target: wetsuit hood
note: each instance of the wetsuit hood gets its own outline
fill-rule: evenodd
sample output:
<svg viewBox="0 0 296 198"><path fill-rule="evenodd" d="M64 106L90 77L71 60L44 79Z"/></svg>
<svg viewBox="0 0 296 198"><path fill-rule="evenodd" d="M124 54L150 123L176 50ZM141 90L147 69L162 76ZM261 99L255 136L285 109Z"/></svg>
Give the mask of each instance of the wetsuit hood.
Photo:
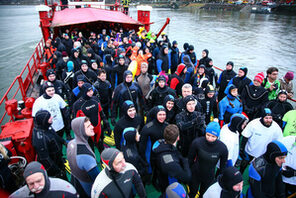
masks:
<svg viewBox="0 0 296 198"><path fill-rule="evenodd" d="M222 174L218 176L218 182L222 189L221 196L222 197L235 197L241 193L240 191L235 191L233 190L233 186L243 181L243 178L239 170L238 170L234 167L229 167L225 169Z"/></svg>
<svg viewBox="0 0 296 198"><path fill-rule="evenodd" d="M94 53L95 54L93 49L92 48L88 48L87 51L87 53L91 54L91 57L94 57Z"/></svg>
<svg viewBox="0 0 296 198"><path fill-rule="evenodd" d="M48 78L50 75L54 74L56 76L56 74L55 71L53 69L49 69L46 71L46 77ZM50 81L51 82L54 83L56 81L56 79L54 81ZM48 80L49 81L49 80Z"/></svg>
<svg viewBox="0 0 296 198"><path fill-rule="evenodd" d="M177 68L177 72L179 76L181 76L183 72L183 70L187 67L183 64L179 64Z"/></svg>
<svg viewBox="0 0 296 198"><path fill-rule="evenodd" d="M231 90L238 88L234 85L232 84L231 84L227 86L224 92L227 96L228 98L232 100L232 99L236 98L231 94Z"/></svg>
<svg viewBox="0 0 296 198"><path fill-rule="evenodd" d="M261 124L266 127L268 128L272 125L268 126L266 125L264 121L264 117L267 116L272 116L272 111L268 108L264 108L263 112L262 113L262 117L260 119Z"/></svg>
<svg viewBox="0 0 296 198"><path fill-rule="evenodd" d="M229 61L229 63L228 61L226 65L231 65L233 67L229 70L225 70L228 72L232 72L234 67L234 63L231 61Z"/></svg>
<svg viewBox="0 0 296 198"><path fill-rule="evenodd" d="M62 52L58 51L56 51L53 53L57 56L57 60L58 59L62 58Z"/></svg>
<svg viewBox="0 0 296 198"><path fill-rule="evenodd" d="M36 127L42 129L47 130L50 126L52 124L47 121L50 119L51 114L46 110L40 110L36 113L35 118L35 124L38 126Z"/></svg>
<svg viewBox="0 0 296 198"><path fill-rule="evenodd" d="M171 95L170 94L168 95L164 98L163 105L165 109L167 109L166 105L168 101L169 102L170 101L175 103L175 98Z"/></svg>
<svg viewBox="0 0 296 198"><path fill-rule="evenodd" d="M47 96L46 90L47 88L54 87L53 83L52 83L48 81L44 82L44 84L42 85L43 93L44 91L43 97L46 99L50 99L51 98L48 94Z"/></svg>
<svg viewBox="0 0 296 198"><path fill-rule="evenodd" d="M125 100L122 106L122 111L124 115L127 119L133 119L128 115L127 111L128 113L128 109L135 107L134 103L130 100L126 100L126 102Z"/></svg>
<svg viewBox="0 0 296 198"><path fill-rule="evenodd" d="M183 46L183 48L186 52L189 46L189 44L188 43L184 43Z"/></svg>
<svg viewBox="0 0 296 198"><path fill-rule="evenodd" d="M209 50L205 49L203 50L206 54L207 55L203 58L207 58L209 54Z"/></svg>
<svg viewBox="0 0 296 198"><path fill-rule="evenodd" d="M263 156L266 160L267 162L272 164L276 164L275 159L277 157L282 156L286 156L288 151L287 152L287 148L281 142L274 140L276 141L273 141L267 145L267 149Z"/></svg>
<svg viewBox="0 0 296 198"><path fill-rule="evenodd" d="M87 92L93 89L92 85L89 83L84 83L82 87L82 96L85 100L89 100L90 98L87 94Z"/></svg>
<svg viewBox="0 0 296 198"><path fill-rule="evenodd" d="M242 67L238 69L244 72L244 76L243 76L239 78L243 79L247 76L248 70L249 69L245 67Z"/></svg>
<svg viewBox="0 0 296 198"><path fill-rule="evenodd" d="M123 138L122 145L126 146L127 145L132 145L136 144L136 140L135 139L137 131L136 130L134 127L127 127L129 128L125 128L122 135Z"/></svg>
<svg viewBox="0 0 296 198"><path fill-rule="evenodd" d="M230 124L229 122L228 127L230 130L231 131L235 133L237 130L240 134L241 133L243 129L242 130L242 125L245 121L249 121L248 120L244 115L236 113L237 114L233 114L230 119Z"/></svg>
<svg viewBox="0 0 296 198"><path fill-rule="evenodd" d="M126 77L129 75L133 75L131 71L127 70L125 72L124 70L123 77L124 83L128 86L130 86L132 83L132 81L128 83L127 81L126 83Z"/></svg>
<svg viewBox="0 0 296 198"><path fill-rule="evenodd" d="M39 172L43 174L45 181L45 185L43 189L40 193L36 194L32 192L36 197L46 197L47 194L49 190L50 186L50 181L45 168L42 164L36 161L32 161L34 162L30 162L26 167L23 174L24 178L25 179L31 175L36 174L34 173L39 173Z"/></svg>
<svg viewBox="0 0 296 198"><path fill-rule="evenodd" d="M161 111L165 111L166 112L165 108L163 107L165 106L159 105L154 107L153 107L150 112L151 118L151 120L156 120L159 124L159 121L157 119L157 113Z"/></svg>
<svg viewBox="0 0 296 198"><path fill-rule="evenodd" d="M115 172L113 165L113 163L115 159L120 152L118 149L114 148L107 148L106 150L105 148L101 154L101 159L103 163L107 166L107 168L113 172Z"/></svg>

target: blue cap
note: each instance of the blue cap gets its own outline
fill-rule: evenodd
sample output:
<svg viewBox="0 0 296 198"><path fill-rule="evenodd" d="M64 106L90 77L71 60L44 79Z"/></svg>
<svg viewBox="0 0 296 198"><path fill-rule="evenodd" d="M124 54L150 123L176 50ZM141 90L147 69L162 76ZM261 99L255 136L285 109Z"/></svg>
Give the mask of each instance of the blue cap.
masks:
<svg viewBox="0 0 296 198"><path fill-rule="evenodd" d="M183 186L177 182L175 182L173 183L167 187L166 192L166 198L186 198L188 197L186 192Z"/></svg>
<svg viewBox="0 0 296 198"><path fill-rule="evenodd" d="M206 129L206 133L209 133L218 137L219 137L220 133L220 127L218 123L219 122L213 122L215 121L211 122L207 125Z"/></svg>

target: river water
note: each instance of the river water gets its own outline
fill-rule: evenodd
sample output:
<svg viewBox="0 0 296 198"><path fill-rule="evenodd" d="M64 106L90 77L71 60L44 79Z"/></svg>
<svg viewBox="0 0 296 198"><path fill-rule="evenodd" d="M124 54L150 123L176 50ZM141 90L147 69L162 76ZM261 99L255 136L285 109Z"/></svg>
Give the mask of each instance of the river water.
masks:
<svg viewBox="0 0 296 198"><path fill-rule="evenodd" d="M280 69L279 76L280 78L288 71L296 71L296 16L274 15L250 14L226 11L211 11L201 10L194 8L189 8L180 10L158 9L153 9L151 13L151 21L156 22L151 26L152 31L158 32L168 16L171 20L171 22L165 31L168 34L171 41L178 40L180 50L182 50L184 41L194 45L197 58L201 58L201 51L206 48L210 51L209 57L213 59L214 65L219 67L224 68L226 63L230 60L234 62L236 71L241 66L245 66L249 68L249 75L251 78L257 73L262 71L265 73L266 69L271 66L275 66ZM41 32L39 28L39 16L34 6L0 6L0 77L1 81L0 86L0 95L2 96L14 78L19 73L30 57L36 45L41 38ZM135 9L131 9L131 16L136 19L137 14Z"/></svg>

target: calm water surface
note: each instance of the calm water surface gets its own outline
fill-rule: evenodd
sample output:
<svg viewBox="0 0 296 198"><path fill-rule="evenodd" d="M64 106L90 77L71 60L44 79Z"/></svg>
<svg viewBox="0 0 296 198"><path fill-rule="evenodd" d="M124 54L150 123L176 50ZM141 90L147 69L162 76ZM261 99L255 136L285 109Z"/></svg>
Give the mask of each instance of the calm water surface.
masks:
<svg viewBox="0 0 296 198"><path fill-rule="evenodd" d="M194 45L197 58L201 58L201 51L206 48L210 51L209 55L213 60L215 65L224 69L226 62L230 60L235 63L235 71L241 66L248 66L251 78L258 72L265 71L270 66L277 66L280 70L280 78L289 70L296 71L296 61L295 57L296 51L296 16L272 15L248 14L238 12L220 11L207 11L190 8L192 9L180 10L154 9L151 14L151 21L155 22L151 29L156 32L161 28L167 17L171 17L171 22L165 31L168 34L171 41L177 40L182 51L184 41ZM39 16L34 6L0 6L0 77L1 81L0 86L1 97L9 85L25 65L41 37L41 32L39 28ZM135 9L131 9L131 16L136 19L137 14Z"/></svg>

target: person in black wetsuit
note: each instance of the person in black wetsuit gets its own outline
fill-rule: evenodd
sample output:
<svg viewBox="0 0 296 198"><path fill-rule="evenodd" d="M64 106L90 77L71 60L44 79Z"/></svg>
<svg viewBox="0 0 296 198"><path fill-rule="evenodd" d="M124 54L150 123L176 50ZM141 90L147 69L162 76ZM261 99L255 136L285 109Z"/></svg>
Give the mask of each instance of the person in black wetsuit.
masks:
<svg viewBox="0 0 296 198"><path fill-rule="evenodd" d="M224 168L225 169L227 161L228 153L227 147L218 139L220 132L220 128L218 122L210 122L206 129L206 136L195 139L192 143L189 151L188 158L192 173L192 178L190 184L189 183L190 192L189 194L190 198L194 198L199 188L199 197L202 197L204 193L210 185L214 182L215 174L216 163L220 160L220 168L223 173Z"/></svg>
<svg viewBox="0 0 296 198"><path fill-rule="evenodd" d="M123 102L127 100L131 100L134 104L137 111L140 112L140 107L142 107L142 109L145 109L143 95L141 89L138 85L137 83L131 81L133 80L132 72L128 70L126 70L123 75L124 82L123 82L115 88L112 100L111 109L111 122L114 127L116 123L117 112L118 114L118 109L122 107ZM124 114L120 110L119 113L120 117Z"/></svg>
<svg viewBox="0 0 296 198"><path fill-rule="evenodd" d="M35 116L35 123L32 136L32 144L37 154L37 160L44 165L45 169L46 169L49 176L59 177L62 179L66 179L66 175L62 157L62 144L66 144L65 140L58 136L54 130L50 126L52 122L52 118L50 114L47 110L39 110Z"/></svg>
<svg viewBox="0 0 296 198"><path fill-rule="evenodd" d="M46 73L47 78L49 79L47 80L53 84L55 89L55 93L59 95L65 100L67 99L69 102L70 98L70 91L68 87L60 80L56 79L56 74L54 70L52 69L48 69ZM44 94L44 88L42 85L40 91L40 96Z"/></svg>
<svg viewBox="0 0 296 198"><path fill-rule="evenodd" d="M281 169L287 155L287 148L281 142L277 141L273 141L267 145L267 149L265 153L261 156L253 160L249 168L249 178L250 188L248 192L248 197L262 198L273 197L281 198L285 198L285 188L284 184L282 180L282 173ZM252 194L252 196L249 195Z"/></svg>
<svg viewBox="0 0 296 198"><path fill-rule="evenodd" d="M262 81L263 83L264 75L262 71L261 73L259 73L255 76L253 81L253 85L246 85L241 94L241 97L243 106L243 110L249 118L251 120L255 119L256 118L261 117L262 111L264 107L268 101L268 91L261 85Z"/></svg>
<svg viewBox="0 0 296 198"><path fill-rule="evenodd" d="M182 156L179 152L176 147L177 142L179 139L179 130L177 126L173 124L166 126L164 133L164 139L158 140L153 146L153 152L155 153L156 157L155 156L156 162L155 172L157 179L157 186L162 193L161 197L165 197L165 192L167 187L174 182L178 181L184 183L189 183L191 176L191 172L189 168L188 160Z"/></svg>
<svg viewBox="0 0 296 198"><path fill-rule="evenodd" d="M161 75L161 76L158 77L156 83L159 85L151 91L148 98L148 105L149 109L153 108L153 107L158 105L162 105L165 97L170 94L171 95L175 97L176 97L176 91L171 88L167 86L166 85L166 81L165 77Z"/></svg>
<svg viewBox="0 0 296 198"><path fill-rule="evenodd" d="M81 63L80 70L76 72L75 72L73 80L74 84L78 83L77 82L77 78L79 75L83 75L85 79L85 81L91 84L92 84L97 80L97 76L95 72L90 69L89 70L88 64L86 60L82 60Z"/></svg>
<svg viewBox="0 0 296 198"><path fill-rule="evenodd" d="M204 116L199 112L195 111L195 107L196 103L195 98L191 95L184 97L185 112L184 110L180 113L176 115L176 123L180 130L180 140L178 143L178 147L184 157L187 157L190 146L192 142L196 137L200 137L204 135L204 129L205 123Z"/></svg>
<svg viewBox="0 0 296 198"><path fill-rule="evenodd" d="M202 65L202 64L206 66L208 66L209 62L210 62L210 58L208 57L209 53L209 50L205 49L202 51L202 57L199 61L199 65L198 66Z"/></svg>
<svg viewBox="0 0 296 198"><path fill-rule="evenodd" d="M232 61L228 61L226 65L226 69L221 73L217 82L217 88L219 88L218 95L218 101L222 100L226 95L224 92L229 82L232 78L236 76L236 74L233 70L234 64Z"/></svg>
<svg viewBox="0 0 296 198"><path fill-rule="evenodd" d="M81 63L81 60L79 56L80 51L77 49L73 48L71 51L71 55L70 56L69 61L72 61L74 64L74 72L75 72L79 71Z"/></svg>
<svg viewBox="0 0 296 198"><path fill-rule="evenodd" d="M96 96L94 96L94 94L93 87L88 83L84 83L82 89L83 93L82 97L73 104L73 117L80 117L85 116L89 117L92 125L93 125L96 138L95 136L94 141L97 145L100 152L104 149L103 145L104 133L101 133L102 130L101 125L101 121L103 121L103 125L105 129L109 132L110 132L110 126L107 119L106 118L101 106L100 102Z"/></svg>
<svg viewBox="0 0 296 198"><path fill-rule="evenodd" d="M163 139L163 134L165 127L168 125L166 121L165 123L166 117L166 111L164 107L159 105L160 106L155 107L156 109L155 115L156 115L154 119L146 124L143 128L140 134L141 135L140 139L139 150L141 157L147 161L150 165L150 156L152 149L153 144L159 139ZM152 173L151 168L150 167L149 173L151 174Z"/></svg>
<svg viewBox="0 0 296 198"><path fill-rule="evenodd" d="M283 127L283 123L282 119L287 112L291 110L293 110L293 106L288 102L287 101L288 96L288 92L284 90L281 90L278 94L278 95L277 99L269 101L266 105L266 107L270 109L272 112L272 116L274 121L277 122L280 127Z"/></svg>
<svg viewBox="0 0 296 198"><path fill-rule="evenodd" d="M114 129L114 136L115 144L117 149L120 149L120 142L122 138L122 134L125 128L132 127L136 128L139 131L141 131L144 125L144 120L142 116L137 115L137 113L133 102L129 100L126 100L122 105L121 109L123 116L117 121L115 126Z"/></svg>
<svg viewBox="0 0 296 198"><path fill-rule="evenodd" d="M210 121L211 123L211 116L214 120L214 118L218 118L218 111L217 98L215 94L215 90L213 86L212 85L208 85L205 90L205 98L200 100L199 101L203 109L203 111L205 115L205 122L207 125Z"/></svg>
<svg viewBox="0 0 296 198"><path fill-rule="evenodd" d="M94 84L94 86L97 91L103 110L107 119L109 118L109 111L111 103L112 93L112 88L111 84L106 78L106 72L104 69L100 69L102 70L99 70L98 77L97 81Z"/></svg>
<svg viewBox="0 0 296 198"><path fill-rule="evenodd" d="M137 145L140 139L140 136L137 130L133 127L128 127L124 129L122 136L121 146L121 150L123 153L125 160L135 166L143 181L143 178L146 174L148 165L146 161L142 159L142 158L139 153Z"/></svg>
<svg viewBox="0 0 296 198"><path fill-rule="evenodd" d="M238 75L236 77L232 78L228 84L228 85L232 84L236 86L238 89L238 93L241 94L246 85L252 85L252 81L247 77L248 69L245 67L241 67L238 72Z"/></svg>
<svg viewBox="0 0 296 198"><path fill-rule="evenodd" d="M135 189L140 198L146 198L146 192L140 177L135 167L131 164L125 161L123 154L118 150L114 148L108 148L103 151L101 155L101 159L106 167L100 173L97 177L92 187L91 194L91 198L99 198L103 197L114 198L126 197L127 198L134 197Z"/></svg>
<svg viewBox="0 0 296 198"><path fill-rule="evenodd" d="M125 62L125 57L123 55L119 55L119 59L118 64L114 65L112 69L112 78L111 76L112 82L111 80L112 85L114 88L116 87L123 82L124 82L125 78L124 80L124 73L128 68L127 64Z"/></svg>
<svg viewBox="0 0 296 198"><path fill-rule="evenodd" d="M175 103L175 99L172 95L168 95L164 98L163 105L165 107L166 111L166 121L171 124L174 124L175 122L176 112Z"/></svg>
<svg viewBox="0 0 296 198"><path fill-rule="evenodd" d="M72 107L75 102L81 97L83 92L82 91L82 87L85 82L85 79L83 75L78 75L77 78L77 84L74 85L77 86L73 89L72 90L71 95L70 106Z"/></svg>

